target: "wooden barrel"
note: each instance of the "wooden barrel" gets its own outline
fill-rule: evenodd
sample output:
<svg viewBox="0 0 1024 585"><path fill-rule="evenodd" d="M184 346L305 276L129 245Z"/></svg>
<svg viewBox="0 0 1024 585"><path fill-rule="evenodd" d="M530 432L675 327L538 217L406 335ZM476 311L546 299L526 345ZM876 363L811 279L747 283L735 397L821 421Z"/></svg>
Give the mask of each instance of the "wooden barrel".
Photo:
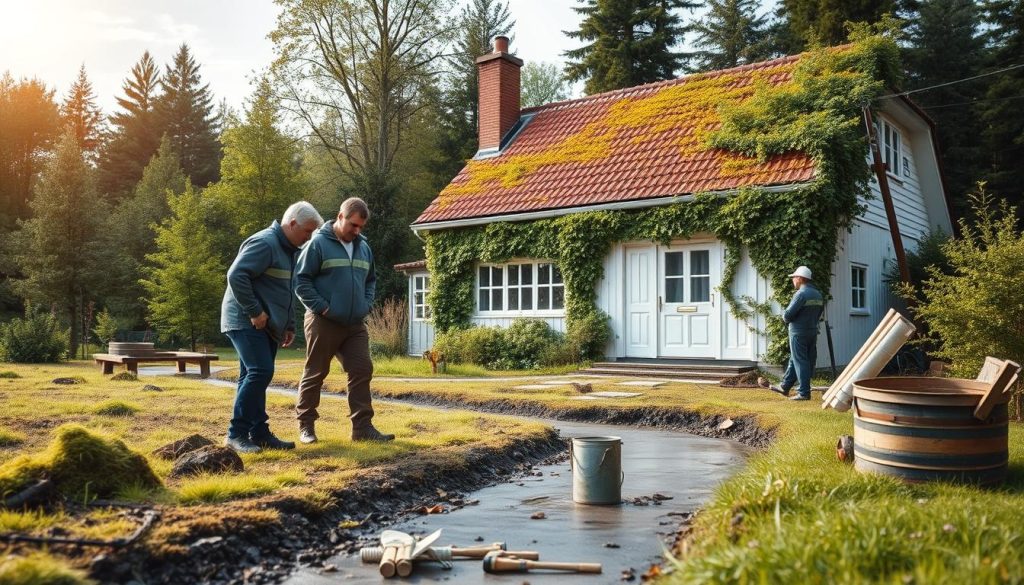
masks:
<svg viewBox="0 0 1024 585"><path fill-rule="evenodd" d="M909 483L938 480L977 484L991 484L1004 481L1008 460L1008 421L1006 400L997 406L985 421L974 418L973 412L989 384L956 378L891 377L860 380L854 386L854 438L855 466L859 471L879 473L896 477Z"/></svg>

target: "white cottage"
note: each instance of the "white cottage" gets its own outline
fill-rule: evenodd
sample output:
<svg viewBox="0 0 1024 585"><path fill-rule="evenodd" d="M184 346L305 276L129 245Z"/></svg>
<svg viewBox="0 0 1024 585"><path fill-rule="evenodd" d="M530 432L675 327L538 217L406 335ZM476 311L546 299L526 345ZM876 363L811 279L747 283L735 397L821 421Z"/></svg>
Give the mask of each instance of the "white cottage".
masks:
<svg viewBox="0 0 1024 585"><path fill-rule="evenodd" d="M791 79L798 56L620 90L523 110L519 106L519 71L522 61L507 53L507 41L498 38L494 53L477 59L480 70L479 152L411 226L418 235L497 222L522 222L595 210L636 210L690 201L697 192L728 197L747 185L770 191L791 191L814 181L818 168L809 155L791 151L756 163L701 144L702 121L708 119L706 92L740 91L761 84L782 84ZM613 334L605 353L612 360L707 360L752 364L761 361L768 345L760 318L737 319L722 298L719 289L725 268L725 245L712 233L702 233L660 244L650 241L617 241L603 260L604 276L597 284L597 306L609 316ZM842 230L831 272L831 295L826 313L834 332L836 363L846 364L894 302L882 277L896 257L885 211L874 180L875 197L866 200L866 212L855 219L849 232ZM893 98L874 114L899 229L909 251L934 227L952 234L952 225L940 171L931 121L906 98ZM546 258L514 258L500 264L478 263L475 267L473 325L504 326L519 316L545 319L556 330L565 330L565 292L559 265ZM396 266L409 274L410 354L417 356L433 344L431 309L426 299L432 283L425 261ZM731 288L734 298L750 297L761 302L771 299L770 286L744 254ZM675 99L685 101L672 114L631 126L615 126L619 118L637 119L637 104ZM504 161L515 167L513 176L484 172ZM825 335L819 335L819 367L829 364Z"/></svg>

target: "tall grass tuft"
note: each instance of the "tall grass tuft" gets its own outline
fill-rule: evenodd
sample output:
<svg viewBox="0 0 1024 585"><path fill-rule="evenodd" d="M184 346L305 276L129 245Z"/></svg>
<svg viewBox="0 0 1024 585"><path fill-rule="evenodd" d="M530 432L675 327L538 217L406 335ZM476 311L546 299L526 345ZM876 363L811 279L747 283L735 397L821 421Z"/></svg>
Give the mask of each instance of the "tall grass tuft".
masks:
<svg viewBox="0 0 1024 585"><path fill-rule="evenodd" d="M391 298L373 308L366 322L369 334L371 354L375 357L393 357L407 354L407 340L408 322L407 307L404 301Z"/></svg>
<svg viewBox="0 0 1024 585"><path fill-rule="evenodd" d="M35 553L26 557L9 557L0 564L0 584L7 585L36 585L40 584L55 585L81 585L94 584L95 582L87 578L85 574L68 566L64 562L43 553Z"/></svg>
<svg viewBox="0 0 1024 585"><path fill-rule="evenodd" d="M96 406L93 410L95 414L107 416L124 417L132 416L140 410L137 406L122 401L110 400Z"/></svg>

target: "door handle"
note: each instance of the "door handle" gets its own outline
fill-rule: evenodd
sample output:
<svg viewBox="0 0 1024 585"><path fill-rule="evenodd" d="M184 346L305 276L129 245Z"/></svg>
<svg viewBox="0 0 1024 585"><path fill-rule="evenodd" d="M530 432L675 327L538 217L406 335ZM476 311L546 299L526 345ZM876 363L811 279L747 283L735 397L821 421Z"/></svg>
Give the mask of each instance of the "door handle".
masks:
<svg viewBox="0 0 1024 585"><path fill-rule="evenodd" d="M658 297L658 310L660 311L662 307L662 297L660 294Z"/></svg>
<svg viewBox="0 0 1024 585"><path fill-rule="evenodd" d="M710 296L711 300L711 306L714 307L715 305L715 294L713 293L712 292Z"/></svg>

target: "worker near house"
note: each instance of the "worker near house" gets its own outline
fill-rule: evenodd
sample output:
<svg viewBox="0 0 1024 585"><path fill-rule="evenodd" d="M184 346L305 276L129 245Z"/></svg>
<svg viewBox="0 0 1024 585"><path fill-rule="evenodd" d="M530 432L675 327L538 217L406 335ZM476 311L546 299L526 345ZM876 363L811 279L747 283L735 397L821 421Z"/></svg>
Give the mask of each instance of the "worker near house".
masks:
<svg viewBox="0 0 1024 585"><path fill-rule="evenodd" d="M299 385L296 409L300 441L307 444L317 442L315 424L323 383L330 370L332 360L337 356L348 377L347 393L352 429L352 441L392 441L396 436L379 432L371 423L374 413L371 402L370 386L373 370L369 349L369 337L365 321L374 300L376 280L375 265L371 248L361 232L370 218L370 210L362 199L353 197L344 201L335 220L327 223L316 233L301 254L297 263L296 293L306 309L304 324L307 350L303 376Z"/></svg>
<svg viewBox="0 0 1024 585"><path fill-rule="evenodd" d="M790 400L810 400L811 380L816 362L818 325L824 306L823 296L814 284L811 270L805 266L799 266L789 277L796 291L782 316L784 321L788 326L788 335L790 350L790 359L780 384L769 386L772 391L788 396L793 386L798 383L798 392Z"/></svg>
<svg viewBox="0 0 1024 585"><path fill-rule="evenodd" d="M267 228L252 235L243 242L235 259L227 272L227 287L223 297L221 312L221 330L229 338L239 357L239 376L233 412L224 445L242 453L255 453L265 449L294 449L295 443L278 439L269 429L266 407L266 391L274 375L277 348L289 346L295 338L293 278L297 252L323 223L323 219L311 204L301 201L288 206L280 222L276 220Z"/></svg>

